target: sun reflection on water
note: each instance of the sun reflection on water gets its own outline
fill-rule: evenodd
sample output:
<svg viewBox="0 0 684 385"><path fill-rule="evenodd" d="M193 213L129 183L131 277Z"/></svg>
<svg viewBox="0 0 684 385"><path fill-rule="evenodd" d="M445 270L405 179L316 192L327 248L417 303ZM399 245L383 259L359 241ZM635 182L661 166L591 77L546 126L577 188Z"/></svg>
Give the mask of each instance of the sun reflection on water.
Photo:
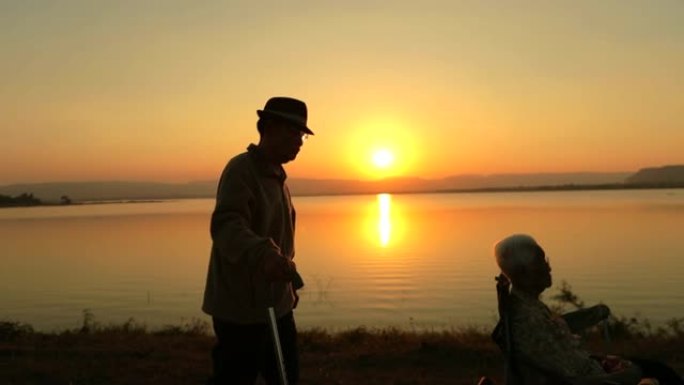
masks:
<svg viewBox="0 0 684 385"><path fill-rule="evenodd" d="M381 247L388 247L391 237L392 228L391 217L391 195L386 193L381 194L377 194L377 198L379 210L379 218L378 222L379 240Z"/></svg>
<svg viewBox="0 0 684 385"><path fill-rule="evenodd" d="M367 243L367 245L384 250L395 248L406 241L405 236L407 231L406 226L404 207L401 200L388 193L381 193L374 196L375 199L367 201L364 212L362 226L358 229ZM381 253L383 256L387 253Z"/></svg>

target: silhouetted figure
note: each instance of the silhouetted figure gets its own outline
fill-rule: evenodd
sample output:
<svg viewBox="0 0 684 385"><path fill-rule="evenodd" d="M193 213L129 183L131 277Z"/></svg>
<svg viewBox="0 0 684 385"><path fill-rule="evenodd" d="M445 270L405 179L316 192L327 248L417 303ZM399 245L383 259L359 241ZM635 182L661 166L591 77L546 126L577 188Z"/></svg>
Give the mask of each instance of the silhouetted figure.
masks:
<svg viewBox="0 0 684 385"><path fill-rule="evenodd" d="M286 172L281 165L295 159L306 136L314 134L307 126L307 108L304 102L286 97L275 97L268 100L263 110L258 110L257 128L260 135L259 143L249 145L247 151L232 158L224 169L219 182L215 207L211 220L212 248L204 297L203 310L212 317L217 342L213 350L213 384L253 384L259 373L270 384L279 384L278 371L273 344L268 327L268 307L274 306L289 384L296 384L299 376L297 336L293 313L298 301L297 289L303 285L293 262L294 250L295 212L286 182Z"/></svg>
<svg viewBox="0 0 684 385"><path fill-rule="evenodd" d="M681 377L670 368L659 362L634 358L628 359L616 356L597 356L589 353L574 333L607 318L610 314L609 308L603 304L561 316L553 314L539 299L541 293L552 285L551 268L544 251L533 238L527 235L517 234L501 240L495 247L496 260L501 270L512 286L506 301L505 309L499 309L506 317L507 325L503 325L510 335L509 346L516 380L523 379L522 384L612 384L637 385L642 378L657 379L660 385L683 385ZM642 383L654 383L647 380Z"/></svg>

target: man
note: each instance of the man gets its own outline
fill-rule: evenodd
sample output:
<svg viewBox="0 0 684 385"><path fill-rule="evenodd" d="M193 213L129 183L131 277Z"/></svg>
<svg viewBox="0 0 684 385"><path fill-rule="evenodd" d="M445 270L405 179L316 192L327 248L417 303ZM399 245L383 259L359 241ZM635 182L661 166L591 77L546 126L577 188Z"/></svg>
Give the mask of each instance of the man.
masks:
<svg viewBox="0 0 684 385"><path fill-rule="evenodd" d="M299 372L296 329L292 311L296 307L298 299L296 291L302 284L293 261L295 214L282 165L295 159L306 136L314 134L307 126L307 108L304 102L288 97L274 97L268 100L263 110L258 110L257 128L260 135L259 143L250 145L245 153L236 156L228 162L219 181L215 208L211 220L212 247L202 310L212 316L213 326L218 341L212 351L214 384L253 384L259 374L270 384L280 384L276 357L268 324L268 308L274 306L289 384L297 384Z"/></svg>
<svg viewBox="0 0 684 385"><path fill-rule="evenodd" d="M495 247L496 260L503 273L510 281L512 285L507 310L510 324L513 356L526 384L557 384L560 380L572 384L623 384L636 385L644 377L658 380L660 385L675 384L682 384L681 379L672 369L658 362L638 359L627 360L616 356L597 357L590 354L583 346L575 332L608 317L610 312L607 306L601 305L562 316L554 315L539 299L541 293L552 285L551 268L544 251L532 237L517 233L502 240ZM659 383L653 380L641 383Z"/></svg>

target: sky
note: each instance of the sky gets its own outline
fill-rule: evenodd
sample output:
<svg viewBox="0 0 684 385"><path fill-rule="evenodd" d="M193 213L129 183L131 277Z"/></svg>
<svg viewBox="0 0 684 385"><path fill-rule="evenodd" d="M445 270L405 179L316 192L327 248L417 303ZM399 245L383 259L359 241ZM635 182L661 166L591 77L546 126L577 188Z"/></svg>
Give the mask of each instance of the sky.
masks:
<svg viewBox="0 0 684 385"><path fill-rule="evenodd" d="M0 5L0 183L115 180L177 182L217 179L227 160L258 140L256 113L270 96L285 95L305 100L309 108L309 126L317 134L307 139L297 160L285 166L291 178L373 179L399 176L433 178L467 174L598 171L635 171L643 167L684 163L684 1L431 1L332 1L322 0L300 1L3 0Z"/></svg>

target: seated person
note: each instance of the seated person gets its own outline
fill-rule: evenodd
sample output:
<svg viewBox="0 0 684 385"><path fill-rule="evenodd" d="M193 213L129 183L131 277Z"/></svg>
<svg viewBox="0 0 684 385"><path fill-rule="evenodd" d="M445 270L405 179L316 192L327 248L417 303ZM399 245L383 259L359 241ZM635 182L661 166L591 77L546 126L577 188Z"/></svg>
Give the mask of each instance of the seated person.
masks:
<svg viewBox="0 0 684 385"><path fill-rule="evenodd" d="M652 380L643 382L663 385L676 384L684 384L681 378L670 368L658 362L636 359L629 360L614 356L599 357L591 355L583 346L578 336L573 333L607 318L610 312L607 306L600 305L563 316L554 315L539 298L541 293L552 285L551 268L544 251L531 236L518 234L510 236L500 241L495 247L496 261L504 275L510 280L512 287L508 301L508 312L511 334L513 356L526 384L557 384L559 379L571 384L637 384L645 377Z"/></svg>

